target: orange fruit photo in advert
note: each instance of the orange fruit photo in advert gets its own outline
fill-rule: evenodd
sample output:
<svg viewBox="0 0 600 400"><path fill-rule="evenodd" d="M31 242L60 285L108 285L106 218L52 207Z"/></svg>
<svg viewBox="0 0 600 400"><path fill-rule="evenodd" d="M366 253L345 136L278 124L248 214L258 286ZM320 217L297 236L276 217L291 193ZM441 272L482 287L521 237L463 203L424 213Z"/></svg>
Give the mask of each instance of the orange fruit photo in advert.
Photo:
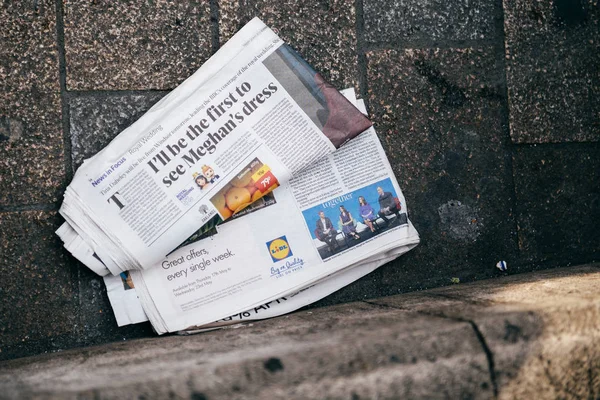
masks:
<svg viewBox="0 0 600 400"><path fill-rule="evenodd" d="M212 198L211 201L221 216L223 220L227 219L228 218L232 215L232 211L228 208L226 204L226 200L225 196L221 193L220 192Z"/></svg>
<svg viewBox="0 0 600 400"><path fill-rule="evenodd" d="M273 190L279 185L277 179L273 174L269 167L261 162L258 158L254 158L250 163L243 168L214 196L210 200L224 220L229 218Z"/></svg>
<svg viewBox="0 0 600 400"><path fill-rule="evenodd" d="M252 197L249 190L244 187L232 187L225 195L226 203L228 208L232 211L235 212L247 205L251 202Z"/></svg>

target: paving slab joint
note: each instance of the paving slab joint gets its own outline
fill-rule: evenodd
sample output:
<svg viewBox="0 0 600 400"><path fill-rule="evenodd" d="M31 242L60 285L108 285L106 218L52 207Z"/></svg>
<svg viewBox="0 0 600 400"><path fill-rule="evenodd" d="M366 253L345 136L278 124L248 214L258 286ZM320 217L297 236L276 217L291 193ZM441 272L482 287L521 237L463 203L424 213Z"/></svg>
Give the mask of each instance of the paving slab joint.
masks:
<svg viewBox="0 0 600 400"><path fill-rule="evenodd" d="M476 336L479 341L486 356L488 364L488 369L492 386L494 397L496 400L498 397L498 387L496 377L494 358L494 355L487 343L483 334L474 321L470 320L463 321L469 323L473 329Z"/></svg>
<svg viewBox="0 0 600 400"><path fill-rule="evenodd" d="M219 11L219 7L218 0L210 0L210 16L211 40L212 52L214 53L219 50L220 46L220 40Z"/></svg>

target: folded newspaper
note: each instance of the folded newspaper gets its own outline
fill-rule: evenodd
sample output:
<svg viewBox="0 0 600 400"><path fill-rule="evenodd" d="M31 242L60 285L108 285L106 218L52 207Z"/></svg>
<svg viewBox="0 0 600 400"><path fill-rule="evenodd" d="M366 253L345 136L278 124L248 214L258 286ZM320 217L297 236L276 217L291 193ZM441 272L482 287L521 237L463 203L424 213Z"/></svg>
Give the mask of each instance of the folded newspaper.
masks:
<svg viewBox="0 0 600 400"><path fill-rule="evenodd" d="M257 211L218 226L217 233L178 249L153 268L104 278L110 300L119 326L150 320L158 333L181 331L193 332L251 320L273 317L290 312L321 299L410 250L419 243L418 234L406 216L406 203L376 134L371 128L321 162L300 174L272 193L276 201ZM310 181L327 174L336 174L329 179L332 186L320 189ZM85 263L97 261L90 249L80 260ZM340 172L347 168L353 179L344 179ZM329 188L338 187L336 193L329 193ZM269 221L280 221L275 224L264 224ZM359 107L364 110L364 103L359 102ZM344 220L353 222L344 226ZM357 174L366 170L369 174Z"/></svg>
<svg viewBox="0 0 600 400"><path fill-rule="evenodd" d="M60 211L67 221L57 232L70 252L85 265L104 277L108 293L119 326L150 320L157 333L210 329L238 322L281 315L317 301L417 246L419 237L407 216L406 203L376 134L367 118L363 102L356 100L353 89L342 94L328 84L258 19L254 19L192 76L77 171Z"/></svg>
<svg viewBox="0 0 600 400"><path fill-rule="evenodd" d="M226 220L291 178L293 174L315 163L369 127L370 121L256 17L244 27L194 74L153 107L141 118L120 134L104 149L80 167L66 190L60 212L71 227L102 261L102 267L93 270L101 275L117 274L129 270L141 270L154 265L170 252L203 233L203 226Z"/></svg>

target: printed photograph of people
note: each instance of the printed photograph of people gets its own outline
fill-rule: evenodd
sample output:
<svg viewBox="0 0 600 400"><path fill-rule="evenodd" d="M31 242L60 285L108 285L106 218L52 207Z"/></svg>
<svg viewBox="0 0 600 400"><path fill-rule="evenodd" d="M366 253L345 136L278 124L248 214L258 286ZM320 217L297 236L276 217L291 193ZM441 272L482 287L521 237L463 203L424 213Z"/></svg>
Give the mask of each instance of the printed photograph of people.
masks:
<svg viewBox="0 0 600 400"><path fill-rule="evenodd" d="M331 85L290 47L284 44L264 60L263 64L294 99L299 106L314 123L329 139L336 148L370 127L372 123L335 88Z"/></svg>
<svg viewBox="0 0 600 400"><path fill-rule="evenodd" d="M217 179L219 179L219 175L215 174L213 168L207 165L203 165L201 168L202 173L197 172L193 173L193 177L196 184L201 190L208 190Z"/></svg>
<svg viewBox="0 0 600 400"><path fill-rule="evenodd" d="M194 173L193 175L196 185L202 190L207 190L210 188L211 184L207 178L203 175L198 173Z"/></svg>
<svg viewBox="0 0 600 400"><path fill-rule="evenodd" d="M351 248L389 230L408 225L407 215L400 198L396 192L390 179L386 179L328 200L303 212L304 219L311 233L314 244L320 256L324 260Z"/></svg>

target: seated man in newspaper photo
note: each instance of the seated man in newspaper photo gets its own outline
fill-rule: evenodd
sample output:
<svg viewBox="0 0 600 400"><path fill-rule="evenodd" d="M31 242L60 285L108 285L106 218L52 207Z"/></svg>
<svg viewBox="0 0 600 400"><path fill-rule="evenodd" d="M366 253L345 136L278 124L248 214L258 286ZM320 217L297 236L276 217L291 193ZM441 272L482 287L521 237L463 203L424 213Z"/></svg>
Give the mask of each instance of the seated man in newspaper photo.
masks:
<svg viewBox="0 0 600 400"><path fill-rule="evenodd" d="M319 211L319 218L316 223L315 233L318 239L324 242L328 245L330 252L334 252L335 248L338 246L336 238L338 232L334 228L330 218L326 217L323 211Z"/></svg>
<svg viewBox="0 0 600 400"><path fill-rule="evenodd" d="M399 208L391 192L385 192L381 187L377 187L377 191L379 195L378 201L380 206L380 209L378 214L383 220L386 225L388 222L386 216L393 214L397 217L395 221L400 221Z"/></svg>

